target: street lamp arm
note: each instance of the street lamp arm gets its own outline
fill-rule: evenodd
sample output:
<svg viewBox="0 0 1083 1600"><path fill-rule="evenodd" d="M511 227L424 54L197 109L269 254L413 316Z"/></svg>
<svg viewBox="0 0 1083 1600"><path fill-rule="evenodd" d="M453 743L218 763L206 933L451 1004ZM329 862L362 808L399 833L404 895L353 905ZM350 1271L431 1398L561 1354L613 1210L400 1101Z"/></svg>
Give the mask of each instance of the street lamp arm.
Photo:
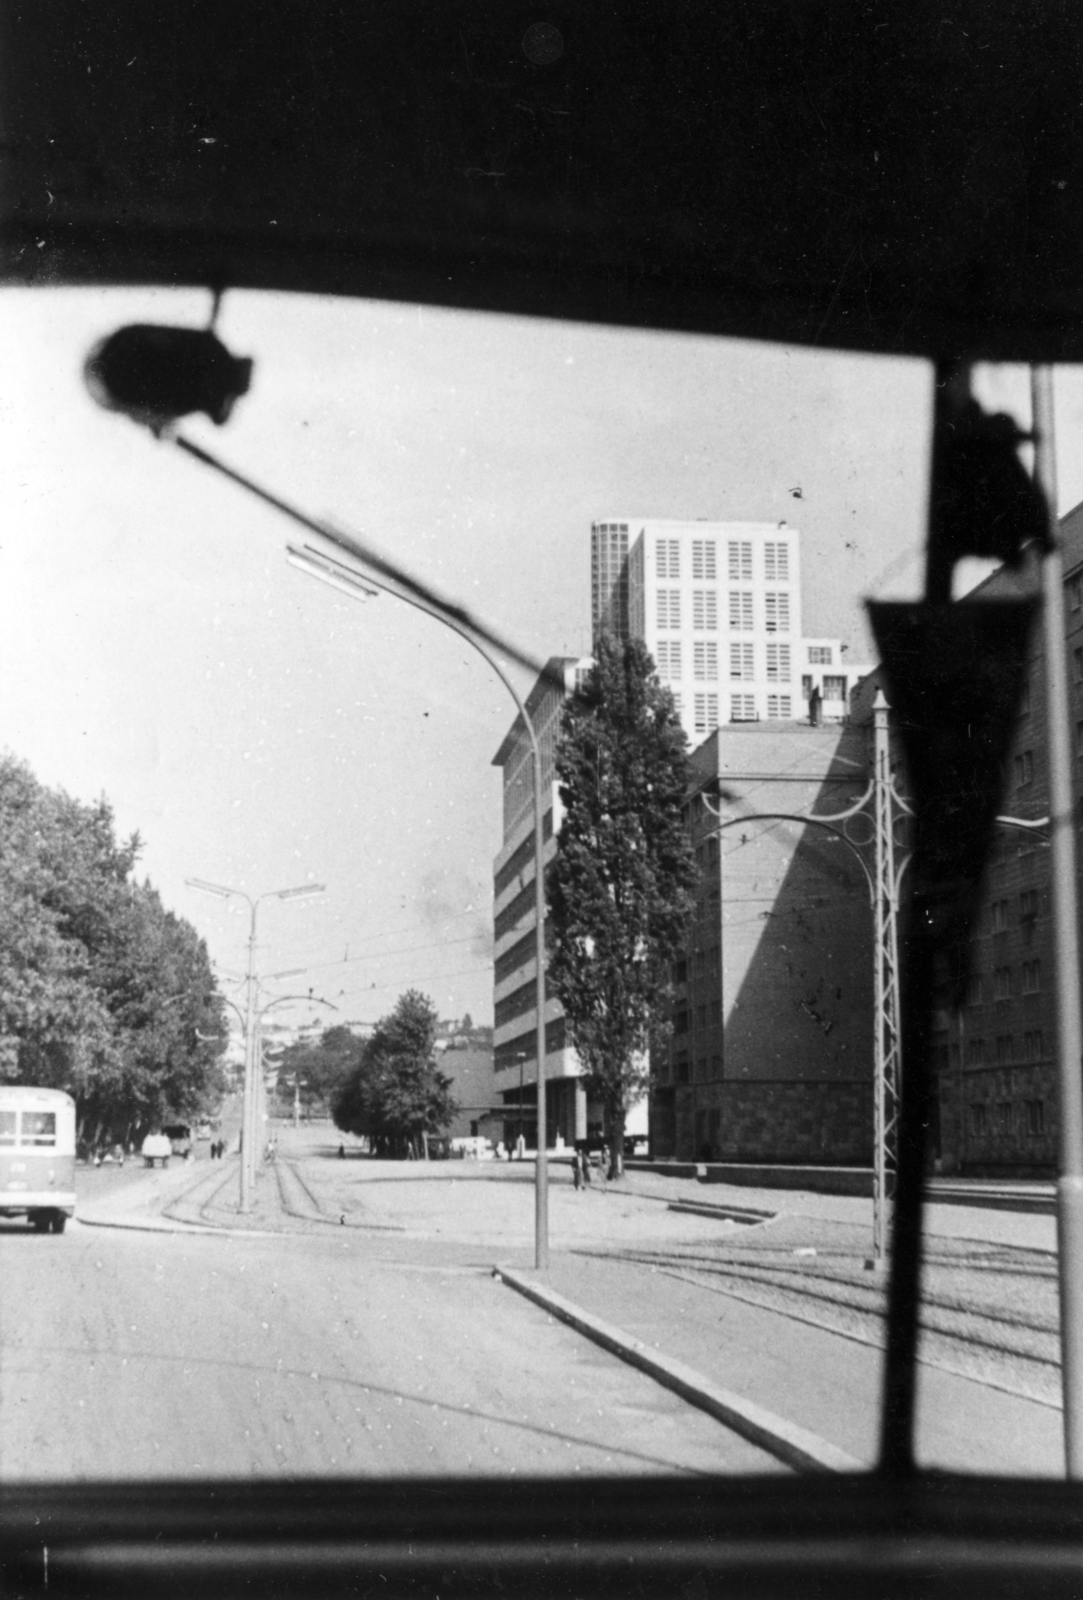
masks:
<svg viewBox="0 0 1083 1600"><path fill-rule="evenodd" d="M708 830L700 838L715 836L730 827L743 823L762 820L787 820L821 827L847 846L861 868L874 906L876 899L876 890L873 878L857 846L831 821L821 817L789 812L751 812L720 821L718 825ZM854 813L849 810L837 815L844 820Z"/></svg>
<svg viewBox="0 0 1083 1600"><path fill-rule="evenodd" d="M397 597L417 605L451 625L457 624L456 631L469 630L530 671L544 674L544 668L531 657L484 626L462 607L444 599L356 538L343 532L327 522L309 517L297 507L264 488L211 453L180 435L173 435L173 441L181 450L215 470L303 527L336 545L394 584Z"/></svg>
<svg viewBox="0 0 1083 1600"><path fill-rule="evenodd" d="M261 1018L277 1006L291 1001L302 1001L306 1003L321 1005L338 1012L338 1007L331 1002L315 996L298 994L278 997L262 1008L257 1015Z"/></svg>

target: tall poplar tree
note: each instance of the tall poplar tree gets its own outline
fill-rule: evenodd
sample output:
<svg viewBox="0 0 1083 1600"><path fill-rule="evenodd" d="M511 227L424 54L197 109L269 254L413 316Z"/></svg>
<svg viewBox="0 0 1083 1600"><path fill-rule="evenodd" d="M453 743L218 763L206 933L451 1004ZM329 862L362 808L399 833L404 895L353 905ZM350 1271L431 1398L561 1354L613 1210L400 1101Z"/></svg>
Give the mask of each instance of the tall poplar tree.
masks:
<svg viewBox="0 0 1083 1600"><path fill-rule="evenodd" d="M604 1105L614 1176L622 1170L626 1110L648 1089L649 1047L668 1033L672 964L686 934L692 911L696 867L684 820L689 775L686 738L676 714L671 693L658 683L652 658L642 642L601 639L593 667L565 705L556 762L563 811L555 858L547 873L547 903L552 932L548 979L564 1011L571 1039L581 1059L587 1087Z"/></svg>

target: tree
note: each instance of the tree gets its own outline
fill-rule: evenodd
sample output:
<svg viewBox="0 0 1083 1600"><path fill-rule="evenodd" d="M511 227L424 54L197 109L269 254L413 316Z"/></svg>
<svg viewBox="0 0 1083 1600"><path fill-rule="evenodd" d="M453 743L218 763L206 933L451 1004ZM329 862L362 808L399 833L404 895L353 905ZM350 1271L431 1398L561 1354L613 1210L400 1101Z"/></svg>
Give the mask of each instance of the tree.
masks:
<svg viewBox="0 0 1083 1600"><path fill-rule="evenodd" d="M40 785L25 765L8 756L0 760L0 1079L63 1088L75 1097L82 1139L125 1139L168 1116L191 1116L216 1103L222 1088L219 1061L227 1039L224 1016L205 945L190 925L165 910L152 886L132 883L130 875L141 849L139 837L117 844L110 807L103 799L90 807Z"/></svg>
<svg viewBox="0 0 1083 1600"><path fill-rule="evenodd" d="M294 1080L298 1080L298 1091L301 1099L308 1105L333 1103L339 1087L359 1066L364 1047L362 1040L343 1025L339 1024L324 1031L317 1043L298 1043L287 1046L283 1052L279 1066L279 1096L292 1103L294 1096Z"/></svg>
<svg viewBox="0 0 1083 1600"><path fill-rule="evenodd" d="M649 1047L667 1037L672 961L684 938L692 912L695 863L684 820L688 783L687 743L670 692L658 683L652 659L642 642L601 639L593 667L565 705L556 762L563 811L555 858L547 872L547 901L553 936L548 974L583 1066L587 1089L603 1102L614 1176L622 1172L625 1117L630 1104L647 1090Z"/></svg>
<svg viewBox="0 0 1083 1600"><path fill-rule="evenodd" d="M437 1069L434 1046L438 1016L429 999L411 989L401 996L393 1011L378 1022L370 1039L365 1044L358 1065L342 1080L332 1100L332 1113L336 1126L345 1131L368 1136L375 1150L391 1155L424 1154L426 1135L438 1135L447 1128L458 1109L450 1093L451 1079Z"/></svg>

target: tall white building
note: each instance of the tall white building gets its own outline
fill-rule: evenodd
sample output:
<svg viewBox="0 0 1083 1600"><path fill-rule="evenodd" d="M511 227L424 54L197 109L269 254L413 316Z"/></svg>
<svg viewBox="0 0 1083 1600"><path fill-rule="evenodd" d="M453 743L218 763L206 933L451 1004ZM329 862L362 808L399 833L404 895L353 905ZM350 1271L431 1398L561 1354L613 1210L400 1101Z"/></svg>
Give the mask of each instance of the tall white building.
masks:
<svg viewBox="0 0 1083 1600"><path fill-rule="evenodd" d="M872 666L846 663L839 639L806 639L802 631L800 532L786 523L682 521L617 518L592 524L592 611L595 641L602 633L642 638L654 659L660 680L670 688L690 743L697 746L719 725L736 722L805 720L816 695L820 720L843 720L851 688Z"/></svg>

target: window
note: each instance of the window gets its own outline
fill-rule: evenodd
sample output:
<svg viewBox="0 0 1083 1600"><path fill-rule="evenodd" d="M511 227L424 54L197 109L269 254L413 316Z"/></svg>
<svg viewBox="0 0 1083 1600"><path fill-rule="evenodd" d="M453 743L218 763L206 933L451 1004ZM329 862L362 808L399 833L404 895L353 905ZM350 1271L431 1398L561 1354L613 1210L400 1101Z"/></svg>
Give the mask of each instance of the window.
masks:
<svg viewBox="0 0 1083 1600"><path fill-rule="evenodd" d="M831 647L823 646L808 646L808 664L832 665L833 652Z"/></svg>
<svg viewBox="0 0 1083 1600"><path fill-rule="evenodd" d="M754 677L754 646L750 643L730 643L730 679L751 681Z"/></svg>
<svg viewBox="0 0 1083 1600"><path fill-rule="evenodd" d="M1044 1054L1044 1044L1043 1033L1041 1029L1026 1031L1023 1036L1023 1050L1024 1060L1029 1063L1040 1061Z"/></svg>
<svg viewBox="0 0 1083 1600"><path fill-rule="evenodd" d="M789 720L792 716L792 703L791 696L783 695L769 694L767 698L767 714L768 720Z"/></svg>
<svg viewBox="0 0 1083 1600"><path fill-rule="evenodd" d="M693 666L695 679L713 681L718 679L718 647L714 641L696 641L693 646Z"/></svg>
<svg viewBox="0 0 1083 1600"><path fill-rule="evenodd" d="M808 702L811 697L813 682L812 676L808 674L803 674L801 678L801 691L802 699Z"/></svg>
<svg viewBox="0 0 1083 1600"><path fill-rule="evenodd" d="M1038 1099L1024 1101L1027 1134L1031 1136L1038 1136L1044 1134L1045 1130L1044 1113L1044 1102Z"/></svg>
<svg viewBox="0 0 1083 1600"><path fill-rule="evenodd" d="M659 641L657 648L657 665L659 677L663 679L679 679L682 671L681 652L681 642L677 640Z"/></svg>
<svg viewBox="0 0 1083 1600"><path fill-rule="evenodd" d="M995 1041L995 1060L998 1065L1009 1064L1014 1058L1014 1036L1010 1034L997 1035Z"/></svg>
<svg viewBox="0 0 1083 1600"><path fill-rule="evenodd" d="M769 682L788 682L791 675L790 668L791 662L790 647L786 645L769 643L766 648L767 654L766 676Z"/></svg>
<svg viewBox="0 0 1083 1600"><path fill-rule="evenodd" d="M993 997L995 1002L1003 1002L1011 999L1012 993L1012 970L1010 966L1002 966L993 970Z"/></svg>
<svg viewBox="0 0 1083 1600"><path fill-rule="evenodd" d="M753 628L753 597L750 591L729 591L729 622L731 629L750 632Z"/></svg>
<svg viewBox="0 0 1083 1600"><path fill-rule="evenodd" d="M1032 921L1038 916L1038 889L1031 888L1020 892L1020 921Z"/></svg>
<svg viewBox="0 0 1083 1600"><path fill-rule="evenodd" d="M979 1006L983 1003L983 981L980 971L971 974L967 987L966 1005L971 1008Z"/></svg>
<svg viewBox="0 0 1083 1600"><path fill-rule="evenodd" d="M750 541L732 541L728 541L728 575L731 581L752 581L752 546Z"/></svg>
<svg viewBox="0 0 1083 1600"><path fill-rule="evenodd" d="M698 631L715 631L718 625L717 614L717 591L713 589L693 590L693 628Z"/></svg>
<svg viewBox="0 0 1083 1600"><path fill-rule="evenodd" d="M1040 992L1040 961L1037 959L1029 961L1024 961L1022 968L1022 991L1024 995L1032 995Z"/></svg>
<svg viewBox="0 0 1083 1600"><path fill-rule="evenodd" d="M967 1066L980 1066L984 1064L985 1054L984 1038L972 1038L967 1041Z"/></svg>
<svg viewBox="0 0 1083 1600"><path fill-rule="evenodd" d="M680 579L680 542L676 539L659 539L656 544L656 576L663 579Z"/></svg>
<svg viewBox="0 0 1083 1600"><path fill-rule="evenodd" d="M765 593L765 624L767 633L790 632L789 594L785 592L769 592Z"/></svg>
<svg viewBox="0 0 1083 1600"><path fill-rule="evenodd" d="M675 984L683 984L687 982L688 978L688 964L686 959L682 958L673 963L673 980Z"/></svg>
<svg viewBox="0 0 1083 1600"><path fill-rule="evenodd" d="M1029 716L1031 709L1031 689L1029 678L1024 680L1020 688L1019 711L1020 717L1024 717Z"/></svg>
<svg viewBox="0 0 1083 1600"><path fill-rule="evenodd" d="M731 722L756 721L755 696L748 694L731 695L731 716Z"/></svg>
<svg viewBox="0 0 1083 1600"><path fill-rule="evenodd" d="M1066 587L1069 608L1074 611L1078 611L1083 603L1083 575L1076 574L1067 580Z"/></svg>
<svg viewBox="0 0 1083 1600"><path fill-rule="evenodd" d="M986 1134L988 1126L987 1108L984 1102L971 1103L970 1110L970 1123L972 1133L979 1136Z"/></svg>
<svg viewBox="0 0 1083 1600"><path fill-rule="evenodd" d="M718 695L709 693L705 694L697 693L694 697L694 733L705 735L713 731L718 725Z"/></svg>
<svg viewBox="0 0 1083 1600"><path fill-rule="evenodd" d="M845 702L847 691L847 680L845 676L837 676L825 675L823 682L823 697L825 701Z"/></svg>
<svg viewBox="0 0 1083 1600"><path fill-rule="evenodd" d="M785 582L789 580L789 547L785 541L766 541L764 547L766 580L770 582Z"/></svg>
<svg viewBox="0 0 1083 1600"><path fill-rule="evenodd" d="M13 1109L9 1111L0 1111L0 1147L7 1146L14 1146L16 1139L16 1113Z"/></svg>
<svg viewBox="0 0 1083 1600"><path fill-rule="evenodd" d="M659 629L679 629L681 625L680 618L680 590L658 589L657 594L657 625Z"/></svg>
<svg viewBox="0 0 1083 1600"><path fill-rule="evenodd" d="M1033 779L1033 750L1025 750L1014 757L1014 770L1016 787L1020 788L1030 784Z"/></svg>
<svg viewBox="0 0 1083 1600"><path fill-rule="evenodd" d="M712 539L692 539L692 576L694 580L713 581L716 577L716 541Z"/></svg>
<svg viewBox="0 0 1083 1600"><path fill-rule="evenodd" d="M24 1111L22 1114L21 1143L32 1145L56 1145L56 1116L54 1112L44 1112Z"/></svg>
<svg viewBox="0 0 1083 1600"><path fill-rule="evenodd" d="M1009 903L1006 899L994 902L991 908L991 926L994 933L1002 932L1007 929L1009 916Z"/></svg>
<svg viewBox="0 0 1083 1600"><path fill-rule="evenodd" d="M1004 1135L1010 1134L1012 1126L1012 1106L1010 1101L1002 1101L997 1104L996 1111L996 1129L999 1134Z"/></svg>
<svg viewBox="0 0 1083 1600"><path fill-rule="evenodd" d="M675 1080L678 1085L688 1085L690 1078L690 1067L689 1062L686 1058L678 1061L675 1068Z"/></svg>

